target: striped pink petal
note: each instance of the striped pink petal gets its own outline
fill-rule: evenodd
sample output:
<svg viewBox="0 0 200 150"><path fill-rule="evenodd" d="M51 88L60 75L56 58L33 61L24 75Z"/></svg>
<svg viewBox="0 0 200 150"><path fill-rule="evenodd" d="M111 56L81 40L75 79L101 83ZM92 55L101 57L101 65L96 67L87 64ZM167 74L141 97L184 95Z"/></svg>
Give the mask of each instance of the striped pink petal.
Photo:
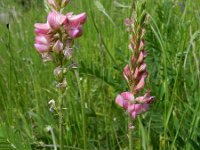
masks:
<svg viewBox="0 0 200 150"><path fill-rule="evenodd" d="M116 98L115 102L120 106L123 107L124 105L124 100L122 96L120 95L119 94Z"/></svg>
<svg viewBox="0 0 200 150"><path fill-rule="evenodd" d="M147 103L148 104L152 102L152 100L153 102L155 98L153 98L155 97L150 95L150 91L147 91L144 96L137 97L136 100L137 102L142 103Z"/></svg>
<svg viewBox="0 0 200 150"><path fill-rule="evenodd" d="M134 95L130 92L125 92L121 93L121 95L122 96L124 100L129 102L130 101L134 101Z"/></svg>
<svg viewBox="0 0 200 150"><path fill-rule="evenodd" d="M49 45L49 41L50 41L48 37L43 35L40 35L35 38L37 39L35 39L37 44Z"/></svg>
<svg viewBox="0 0 200 150"><path fill-rule="evenodd" d="M82 33L82 28L83 27L79 26L76 28L70 28L68 31L69 36L73 39L76 38L80 37L81 36L83 32Z"/></svg>
<svg viewBox="0 0 200 150"><path fill-rule="evenodd" d="M68 16L67 22L68 20L68 26L72 27L76 27L75 28L79 26L80 25L84 24L86 20L86 13L84 12L82 13L77 15L73 15L69 17Z"/></svg>
<svg viewBox="0 0 200 150"><path fill-rule="evenodd" d="M138 58L137 62L140 63L142 63L144 59L144 55L143 51L141 51Z"/></svg>
<svg viewBox="0 0 200 150"><path fill-rule="evenodd" d="M40 34L47 34L50 30L50 26L46 23L37 23L34 25L35 29L35 33L39 35Z"/></svg>
<svg viewBox="0 0 200 150"><path fill-rule="evenodd" d="M129 104L129 101L134 101L134 97L132 93L128 92L125 92L121 93L121 94L117 96L116 101L117 104L125 109L127 109Z"/></svg>
<svg viewBox="0 0 200 150"><path fill-rule="evenodd" d="M43 52L47 52L49 49L50 48L46 45L42 44L36 44L38 43L34 44L34 45L38 52L43 53Z"/></svg>
<svg viewBox="0 0 200 150"><path fill-rule="evenodd" d="M139 70L137 66L134 72L134 76L133 74L134 79L138 78L139 72Z"/></svg>
<svg viewBox="0 0 200 150"><path fill-rule="evenodd" d="M137 85L136 86L135 90L139 91L143 88L145 84L145 80L146 76L142 76Z"/></svg>
<svg viewBox="0 0 200 150"><path fill-rule="evenodd" d="M63 24L66 19L66 16L59 13L55 11L53 11L49 13L47 19L49 24L52 29L57 29Z"/></svg>

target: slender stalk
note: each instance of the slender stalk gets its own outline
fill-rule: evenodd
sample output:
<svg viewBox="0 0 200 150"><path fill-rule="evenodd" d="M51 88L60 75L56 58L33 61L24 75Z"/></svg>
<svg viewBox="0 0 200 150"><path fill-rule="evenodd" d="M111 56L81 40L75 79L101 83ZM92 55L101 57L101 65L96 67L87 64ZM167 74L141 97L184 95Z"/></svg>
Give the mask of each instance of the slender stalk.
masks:
<svg viewBox="0 0 200 150"><path fill-rule="evenodd" d="M130 126L132 123L132 119L129 115L128 124L128 131L129 145L129 150L134 150L132 149L133 147L133 143L132 140L133 142L132 134L132 130L133 130Z"/></svg>
<svg viewBox="0 0 200 150"><path fill-rule="evenodd" d="M64 150L64 147L63 138L64 140L63 135L64 129L63 128L64 124L63 117L64 119L63 109L62 111L63 105L63 94L60 90L59 93L59 136L60 146L60 150Z"/></svg>
<svg viewBox="0 0 200 150"><path fill-rule="evenodd" d="M54 150L57 150L57 146L55 136L53 130L53 128L51 127L49 127L52 138Z"/></svg>
<svg viewBox="0 0 200 150"><path fill-rule="evenodd" d="M80 94L81 106L82 120L82 124L83 138L84 150L87 150L86 134L86 126L85 111L85 100L82 95L82 92L80 83L80 79L78 69L75 69L75 74L78 86L79 94Z"/></svg>

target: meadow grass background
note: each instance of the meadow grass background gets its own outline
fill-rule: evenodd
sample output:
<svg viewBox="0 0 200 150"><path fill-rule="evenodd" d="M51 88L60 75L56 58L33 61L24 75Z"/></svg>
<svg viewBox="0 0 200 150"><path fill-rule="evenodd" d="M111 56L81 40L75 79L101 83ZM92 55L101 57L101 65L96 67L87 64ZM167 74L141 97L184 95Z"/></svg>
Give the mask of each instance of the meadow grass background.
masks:
<svg viewBox="0 0 200 150"><path fill-rule="evenodd" d="M134 149L139 150L188 150L192 149L196 150L200 150L200 87L200 4L199 0L147 0L146 8L150 18L147 25L146 42L146 47L148 54L147 61L149 75L146 81L146 89L151 89L152 93L156 98L148 112L141 115L134 121L136 127L133 132ZM0 150L15 149L21 150L38 149L54 149L49 147L53 144L51 134L46 130L47 126L51 126L58 142L58 116L49 111L48 101L51 99L57 100L58 96L55 87L54 77L52 72L54 67L52 63L43 63L39 55L34 48L34 23L39 22L45 22L47 13L42 0L1 0L0 3ZM86 10L88 18L87 22L84 26L84 35L76 41L74 52L74 60L78 65L81 78L81 87L86 104L87 142L90 150L124 150L128 148L127 126L128 118L126 113L115 104L115 96L128 89L123 77L122 72L123 68L128 61L130 53L128 49L129 37L124 24L124 19L130 16L131 10L132 0L102 0L98 1L105 7L103 12L94 0L72 0L64 12L71 11L78 13ZM65 141L66 149L83 149L82 133L80 97L78 92L76 79L73 70L67 76L69 87L65 96L64 104L65 108ZM9 22L9 27L5 25Z"/></svg>

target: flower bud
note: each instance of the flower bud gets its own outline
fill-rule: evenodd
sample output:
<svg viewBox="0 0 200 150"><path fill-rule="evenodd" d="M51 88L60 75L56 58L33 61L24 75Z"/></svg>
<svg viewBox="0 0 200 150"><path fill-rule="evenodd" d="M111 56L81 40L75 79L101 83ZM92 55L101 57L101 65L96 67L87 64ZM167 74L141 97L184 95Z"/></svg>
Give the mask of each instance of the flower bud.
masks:
<svg viewBox="0 0 200 150"><path fill-rule="evenodd" d="M134 55L131 57L131 63L132 67L135 65L136 61L136 59Z"/></svg>
<svg viewBox="0 0 200 150"><path fill-rule="evenodd" d="M56 88L57 87L62 93L66 90L67 85L67 81L65 77L62 82L57 84Z"/></svg>
<svg viewBox="0 0 200 150"><path fill-rule="evenodd" d="M145 41L141 40L139 46L139 50L143 50L144 48L144 42Z"/></svg>
<svg viewBox="0 0 200 150"><path fill-rule="evenodd" d="M59 53L63 50L63 43L59 40L57 40L52 49L54 52Z"/></svg>
<svg viewBox="0 0 200 150"><path fill-rule="evenodd" d="M146 67L147 67L146 63L142 63L139 68L139 72L143 72L146 71Z"/></svg>
<svg viewBox="0 0 200 150"><path fill-rule="evenodd" d="M142 63L144 59L144 54L142 50L139 54L138 58L137 63L140 64Z"/></svg>
<svg viewBox="0 0 200 150"><path fill-rule="evenodd" d="M53 60L51 59L53 59L51 54L48 52L43 52L45 53L41 53L42 58L44 62L51 61Z"/></svg>
<svg viewBox="0 0 200 150"><path fill-rule="evenodd" d="M69 0L62 0L61 5L62 9L63 8L71 1Z"/></svg>
<svg viewBox="0 0 200 150"><path fill-rule="evenodd" d="M124 77L126 80L128 82L130 78L131 74L130 68L128 64L127 64L124 69L123 73Z"/></svg>
<svg viewBox="0 0 200 150"><path fill-rule="evenodd" d="M137 66L134 72L134 76L133 74L134 79L137 79L139 72L139 70Z"/></svg>
<svg viewBox="0 0 200 150"><path fill-rule="evenodd" d="M55 100L53 99L51 99L48 103L50 107L49 108L50 112L53 112L54 111L56 106L55 105Z"/></svg>
<svg viewBox="0 0 200 150"><path fill-rule="evenodd" d="M49 4L51 8L56 10L57 8L57 4L55 0L48 0L48 4Z"/></svg>
<svg viewBox="0 0 200 150"><path fill-rule="evenodd" d="M59 66L54 69L54 73L55 79L59 82L61 82L63 79L63 68L60 67L62 66Z"/></svg>
<svg viewBox="0 0 200 150"><path fill-rule="evenodd" d="M66 60L67 60L71 59L72 55L72 51L73 53L72 48L66 47L66 48L63 52L64 55Z"/></svg>

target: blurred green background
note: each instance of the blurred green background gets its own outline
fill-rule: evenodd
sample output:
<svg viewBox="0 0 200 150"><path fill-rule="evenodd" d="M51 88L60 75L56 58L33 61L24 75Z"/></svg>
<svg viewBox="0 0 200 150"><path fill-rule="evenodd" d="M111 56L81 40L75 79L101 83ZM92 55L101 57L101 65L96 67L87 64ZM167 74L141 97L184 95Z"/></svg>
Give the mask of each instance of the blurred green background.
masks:
<svg viewBox="0 0 200 150"><path fill-rule="evenodd" d="M200 87L200 4L199 0L147 0L146 8L150 18L146 30L146 48L148 55L146 61L148 65L148 71L149 75L146 81L146 89L151 89L152 93L156 98L149 111L139 116L134 122L135 128L133 132L133 141L134 149L139 150L180 150L184 149L188 150L192 149L196 150L200 150ZM42 0L1 0L0 3L0 150L15 149L21 150L38 149L53 149L51 134L47 131L47 127L51 126L58 142L58 116L49 111L48 101L53 98L56 102L58 96L55 87L53 72L54 67L52 63L43 63L38 53L34 48L34 23L46 21L47 10ZM115 104L115 99L118 94L128 89L126 83L123 78L122 72L123 68L128 61L130 53L128 49L129 37L124 24L124 19L130 16L133 0L100 0L97 2L94 0L72 0L64 12L72 11L76 13L87 12L87 22L84 26L84 35L75 42L74 55L74 60L78 64L81 78L81 87L86 104L87 142L90 150L123 150L128 149L127 125L128 119L127 114ZM66 149L83 149L80 97L77 88L77 84L74 73L72 70L67 76L69 87L65 97L64 105L66 109L65 112L65 143Z"/></svg>

